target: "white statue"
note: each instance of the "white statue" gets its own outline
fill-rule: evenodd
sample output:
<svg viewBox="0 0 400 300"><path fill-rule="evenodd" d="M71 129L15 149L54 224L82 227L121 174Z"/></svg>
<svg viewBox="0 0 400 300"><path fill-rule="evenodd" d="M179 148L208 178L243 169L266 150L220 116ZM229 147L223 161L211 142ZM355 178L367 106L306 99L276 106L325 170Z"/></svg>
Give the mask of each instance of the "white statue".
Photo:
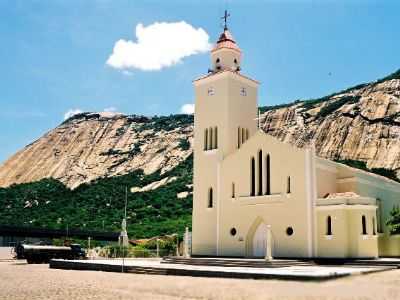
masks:
<svg viewBox="0 0 400 300"><path fill-rule="evenodd" d="M122 221L121 228L122 226L122 230L120 234L120 242L122 245L123 246L127 246L129 245L129 241L126 228L127 227L126 223L126 219L124 218Z"/></svg>

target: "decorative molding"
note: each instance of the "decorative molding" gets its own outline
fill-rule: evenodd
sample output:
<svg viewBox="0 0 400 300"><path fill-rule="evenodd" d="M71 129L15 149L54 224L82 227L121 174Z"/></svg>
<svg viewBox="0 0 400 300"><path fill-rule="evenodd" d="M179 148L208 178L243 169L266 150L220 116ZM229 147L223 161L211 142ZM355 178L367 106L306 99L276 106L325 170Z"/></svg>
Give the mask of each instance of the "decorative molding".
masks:
<svg viewBox="0 0 400 300"><path fill-rule="evenodd" d="M377 208L377 206L375 205L363 205L359 204L353 205L340 204L336 205L317 206L316 209L316 210L320 211L321 210L359 210L361 209L366 210L374 210L374 212Z"/></svg>
<svg viewBox="0 0 400 300"><path fill-rule="evenodd" d="M331 198L318 198L316 203L318 207L319 206L336 205L342 204L349 205L358 205L356 204L363 205L377 205L376 199L371 197L357 197L353 198L343 196L345 197Z"/></svg>
<svg viewBox="0 0 400 300"><path fill-rule="evenodd" d="M217 149L203 150L203 153L206 155L213 155L217 153L218 151L218 147Z"/></svg>

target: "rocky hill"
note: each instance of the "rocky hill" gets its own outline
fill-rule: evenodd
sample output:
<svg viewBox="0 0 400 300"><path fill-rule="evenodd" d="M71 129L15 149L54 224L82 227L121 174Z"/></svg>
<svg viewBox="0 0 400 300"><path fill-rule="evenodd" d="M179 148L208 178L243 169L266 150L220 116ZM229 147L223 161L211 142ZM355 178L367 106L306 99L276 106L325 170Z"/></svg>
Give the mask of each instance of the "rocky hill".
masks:
<svg viewBox="0 0 400 300"><path fill-rule="evenodd" d="M192 174L193 115L176 115L165 117L126 116L118 114L83 113L72 117L17 153L0 166L0 224L20 225L64 229L80 228L100 230L119 230L124 209L123 205L126 195L128 200L127 214L128 218L128 230L131 237L147 237L163 234L182 233L185 227L191 225L192 196ZM396 180L400 172L400 70L390 76L369 84L363 84L323 98L303 101L272 107L262 107L262 128L268 133L286 142L302 147L311 143L315 144L318 155L372 171Z"/></svg>
<svg viewBox="0 0 400 300"><path fill-rule="evenodd" d="M0 167L0 186L8 186L14 183L25 183L51 177L62 182L71 188L75 188L81 184L99 178L126 174L134 170L143 169L145 174L150 174L158 170L162 173L172 169L182 162L192 153L191 146L193 139L193 116L179 115L168 117L157 117L149 118L141 116L127 116L119 114L101 113L82 113L72 117L14 155Z"/></svg>
<svg viewBox="0 0 400 300"><path fill-rule="evenodd" d="M0 186L8 186L14 183L23 183L35 181L45 178L55 178L71 188L75 188L81 184L99 178L125 174L142 168L147 175L159 170L163 173L174 168L192 154L193 132L193 117L185 115L162 117L127 116L119 114L82 113L72 117L17 153L0 166ZM262 108L262 128L269 134L300 147L314 142L319 156L335 160L353 160L365 162L368 168L383 168L395 171L400 176L400 70L387 77L372 83L360 85L323 98L296 102L290 104Z"/></svg>
<svg viewBox="0 0 400 300"><path fill-rule="evenodd" d="M387 77L372 83L360 85L326 97L305 101L298 101L291 104L264 108L262 126L265 132L274 136L283 141L302 147L311 143L315 144L317 155L333 160L352 160L364 162L369 169L377 169L382 168L392 170L400 177L400 70Z"/></svg>

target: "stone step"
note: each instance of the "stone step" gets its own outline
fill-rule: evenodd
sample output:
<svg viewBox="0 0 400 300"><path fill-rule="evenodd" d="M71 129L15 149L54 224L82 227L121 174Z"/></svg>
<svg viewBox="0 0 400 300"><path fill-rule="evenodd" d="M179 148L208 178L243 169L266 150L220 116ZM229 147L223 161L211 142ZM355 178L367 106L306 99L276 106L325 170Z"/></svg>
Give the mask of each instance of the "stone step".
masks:
<svg viewBox="0 0 400 300"><path fill-rule="evenodd" d="M293 266L307 266L314 265L312 261L292 260L278 260L267 261L260 259L247 259L209 258L190 258L170 257L166 257L160 262L166 264L174 264L195 265L210 266L233 267L239 267L262 268L277 268Z"/></svg>

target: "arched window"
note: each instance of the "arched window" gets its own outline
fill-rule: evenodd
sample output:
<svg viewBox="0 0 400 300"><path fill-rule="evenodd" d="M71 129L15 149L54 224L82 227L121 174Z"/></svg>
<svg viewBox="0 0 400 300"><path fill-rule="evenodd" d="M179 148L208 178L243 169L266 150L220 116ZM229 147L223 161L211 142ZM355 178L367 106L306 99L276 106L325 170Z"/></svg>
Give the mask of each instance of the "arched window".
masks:
<svg viewBox="0 0 400 300"><path fill-rule="evenodd" d="M253 196L255 196L255 160L253 156L251 159L251 191L250 195Z"/></svg>
<svg viewBox="0 0 400 300"><path fill-rule="evenodd" d="M213 206L213 189L211 188L209 188L208 195L208 208L212 208Z"/></svg>
<svg viewBox="0 0 400 300"><path fill-rule="evenodd" d="M238 127L238 146L237 144L239 150L241 143L241 129L242 128Z"/></svg>
<svg viewBox="0 0 400 300"><path fill-rule="evenodd" d="M327 218L327 222L326 235L332 235L332 227L331 216L328 216Z"/></svg>
<svg viewBox="0 0 400 300"><path fill-rule="evenodd" d="M216 63L219 63L220 61L220 59L218 57L216 60Z"/></svg>
<svg viewBox="0 0 400 300"><path fill-rule="evenodd" d="M213 130L211 126L209 129L209 144L208 148L209 150L213 149Z"/></svg>
<svg viewBox="0 0 400 300"><path fill-rule="evenodd" d="M373 235L376 235L376 228L375 230L376 226L375 217L372 217L372 223Z"/></svg>
<svg viewBox="0 0 400 300"><path fill-rule="evenodd" d="M235 198L235 183L232 183L232 198Z"/></svg>
<svg viewBox="0 0 400 300"><path fill-rule="evenodd" d="M262 150L259 150L258 155L258 195L260 195L260 197L263 193L263 170L262 166L263 162L262 155Z"/></svg>
<svg viewBox="0 0 400 300"><path fill-rule="evenodd" d="M214 129L214 149L217 149L218 147L218 130L216 126Z"/></svg>
<svg viewBox="0 0 400 300"><path fill-rule="evenodd" d="M366 219L365 215L363 215L362 218L362 233L363 235L367 235Z"/></svg>
<svg viewBox="0 0 400 300"><path fill-rule="evenodd" d="M205 129L204 134L204 150L208 150L208 129Z"/></svg>
<svg viewBox="0 0 400 300"><path fill-rule="evenodd" d="M245 141L245 130L246 129L242 128L241 137L242 135L242 145Z"/></svg>
<svg viewBox="0 0 400 300"><path fill-rule="evenodd" d="M376 217L377 217L376 222L377 232L379 233L383 232L382 229L383 228L382 223L382 200L378 198L376 201L377 202L377 206Z"/></svg>
<svg viewBox="0 0 400 300"><path fill-rule="evenodd" d="M271 194L270 177L270 155L268 154L266 158L266 195L270 195Z"/></svg>
<svg viewBox="0 0 400 300"><path fill-rule="evenodd" d="M289 175L287 178L287 191L286 191L289 195L291 192L291 179Z"/></svg>

